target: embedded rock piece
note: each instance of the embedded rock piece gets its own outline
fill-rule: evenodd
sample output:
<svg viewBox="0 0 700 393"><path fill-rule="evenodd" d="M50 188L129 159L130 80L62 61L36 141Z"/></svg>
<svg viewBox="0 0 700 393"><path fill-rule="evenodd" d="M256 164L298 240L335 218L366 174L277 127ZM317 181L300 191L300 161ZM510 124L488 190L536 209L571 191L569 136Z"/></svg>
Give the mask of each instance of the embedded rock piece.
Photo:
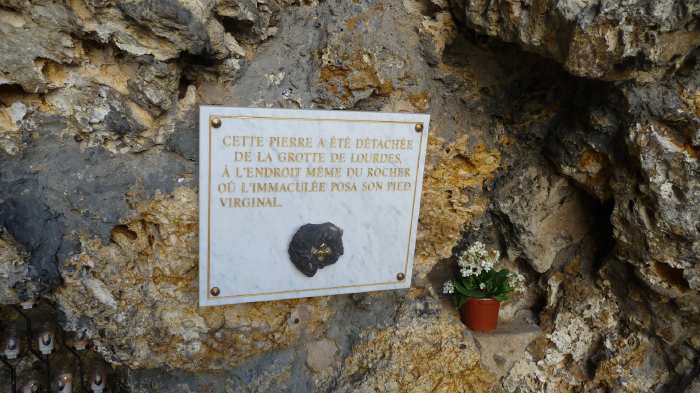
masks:
<svg viewBox="0 0 700 393"><path fill-rule="evenodd" d="M537 272L542 273L565 260L573 247L577 245L590 230L592 223L591 214L587 211L589 207L580 191L570 185L568 180L553 173L548 167L531 165L517 171L496 184L496 194L494 205L497 215L501 218L503 230L507 237L510 255L522 254Z"/></svg>
<svg viewBox="0 0 700 393"><path fill-rule="evenodd" d="M322 224L306 224L300 227L295 233L289 245L288 251L290 259L297 269L308 277L313 277L318 270L337 262L344 252L342 240L343 230L331 223L327 222Z"/></svg>
<svg viewBox="0 0 700 393"><path fill-rule="evenodd" d="M668 70L677 67L693 49L700 45L700 33L694 27L700 12L700 5L694 0L663 0L650 3L644 0L637 0L622 2L609 2L597 0L569 0L554 2L543 0L524 2L517 0L486 1L452 0L458 18L470 28L484 34L521 45L525 49L554 58L574 75L591 78L618 79L633 78L643 80L659 78Z"/></svg>

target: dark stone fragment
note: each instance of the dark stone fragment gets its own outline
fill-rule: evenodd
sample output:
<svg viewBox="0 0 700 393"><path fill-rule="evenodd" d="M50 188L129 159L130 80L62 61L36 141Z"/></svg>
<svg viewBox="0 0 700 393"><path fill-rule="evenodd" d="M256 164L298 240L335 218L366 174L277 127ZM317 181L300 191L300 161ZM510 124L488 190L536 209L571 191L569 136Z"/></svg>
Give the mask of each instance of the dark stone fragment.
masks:
<svg viewBox="0 0 700 393"><path fill-rule="evenodd" d="M198 112L195 108L186 112L181 118L176 121L173 133L169 137L166 142L166 148L170 151L174 152L191 161L197 161L199 141L199 135L197 122Z"/></svg>
<svg viewBox="0 0 700 393"><path fill-rule="evenodd" d="M342 241L342 229L329 222L321 224L306 224L300 227L294 235L288 249L289 255L292 262L303 274L309 277L313 277L318 269L336 263L340 256L342 256L344 251Z"/></svg>

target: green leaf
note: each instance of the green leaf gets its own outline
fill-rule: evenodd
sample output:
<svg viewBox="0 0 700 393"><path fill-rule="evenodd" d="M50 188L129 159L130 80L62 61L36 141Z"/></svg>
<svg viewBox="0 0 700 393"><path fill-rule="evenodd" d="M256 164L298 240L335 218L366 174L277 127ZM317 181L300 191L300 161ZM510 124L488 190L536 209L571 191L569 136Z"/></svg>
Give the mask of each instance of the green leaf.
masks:
<svg viewBox="0 0 700 393"><path fill-rule="evenodd" d="M465 296L469 296L468 295L469 290L458 280L457 280L454 282L455 288L459 294L461 294Z"/></svg>

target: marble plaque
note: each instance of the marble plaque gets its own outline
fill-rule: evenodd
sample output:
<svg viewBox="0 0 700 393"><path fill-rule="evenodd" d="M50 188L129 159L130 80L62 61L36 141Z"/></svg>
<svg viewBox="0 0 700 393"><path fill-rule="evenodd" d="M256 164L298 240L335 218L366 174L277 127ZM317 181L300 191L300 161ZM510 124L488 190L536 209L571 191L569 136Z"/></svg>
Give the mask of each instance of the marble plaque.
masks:
<svg viewBox="0 0 700 393"><path fill-rule="evenodd" d="M204 306L406 288L410 287L425 156L428 139L429 114L235 108L202 106L200 110L200 129L199 182L200 187L199 266L199 305Z"/></svg>

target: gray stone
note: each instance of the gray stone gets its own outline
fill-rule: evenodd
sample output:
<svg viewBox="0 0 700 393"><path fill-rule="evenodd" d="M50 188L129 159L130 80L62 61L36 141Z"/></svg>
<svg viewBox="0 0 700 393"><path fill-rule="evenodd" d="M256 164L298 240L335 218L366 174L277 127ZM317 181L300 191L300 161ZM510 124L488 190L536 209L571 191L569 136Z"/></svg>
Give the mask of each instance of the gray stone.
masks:
<svg viewBox="0 0 700 393"><path fill-rule="evenodd" d="M0 85L16 84L22 87L25 91L33 93L44 93L53 87L50 80L45 76L44 67L48 67L51 63L64 63L69 64L76 63L79 59L80 54L76 49L76 44L71 34L76 30L76 20L70 11L58 5L42 5L32 9L35 13L27 18L13 11L1 11L0 16L0 75Z"/></svg>
<svg viewBox="0 0 700 393"><path fill-rule="evenodd" d="M327 339L323 339L307 344L307 354L306 363L309 368L315 372L320 372L327 368L335 364L335 356L338 349L336 345L333 341Z"/></svg>
<svg viewBox="0 0 700 393"><path fill-rule="evenodd" d="M700 34L693 27L700 12L700 5L695 0L665 0L649 3L643 0L636 0L625 2L611 2L596 0L569 0L557 2L537 1L525 3L517 1L453 0L456 16L469 27L477 32L521 45L524 49L552 57L563 65L572 74L589 78L650 80L661 78L667 70L676 68L700 43Z"/></svg>
<svg viewBox="0 0 700 393"><path fill-rule="evenodd" d="M131 99L138 104L150 112L152 115L157 116L172 108L176 102L178 93L180 71L176 65L155 61L149 58L145 58L143 62L138 68L136 77L129 79L128 84Z"/></svg>
<svg viewBox="0 0 700 393"><path fill-rule="evenodd" d="M487 333L482 333L472 332L473 337L480 353L480 360L483 366L494 374L499 378L507 374L516 362L526 357L526 350L529 344L538 337L543 334L537 325L530 325L523 323L500 323L495 331Z"/></svg>
<svg viewBox="0 0 700 393"><path fill-rule="evenodd" d="M589 207L585 198L578 190L570 185L567 179L557 175L545 166L528 166L504 179L496 186L495 211L503 223L509 246L509 256L522 255L538 273L544 273L556 264L560 264L591 229L592 217L587 211Z"/></svg>
<svg viewBox="0 0 700 393"><path fill-rule="evenodd" d="M199 54L209 49L209 39L206 24L212 4L208 1L150 0L132 0L119 2L118 7L124 14L142 27L151 31L157 36L172 42L178 49L194 54Z"/></svg>

